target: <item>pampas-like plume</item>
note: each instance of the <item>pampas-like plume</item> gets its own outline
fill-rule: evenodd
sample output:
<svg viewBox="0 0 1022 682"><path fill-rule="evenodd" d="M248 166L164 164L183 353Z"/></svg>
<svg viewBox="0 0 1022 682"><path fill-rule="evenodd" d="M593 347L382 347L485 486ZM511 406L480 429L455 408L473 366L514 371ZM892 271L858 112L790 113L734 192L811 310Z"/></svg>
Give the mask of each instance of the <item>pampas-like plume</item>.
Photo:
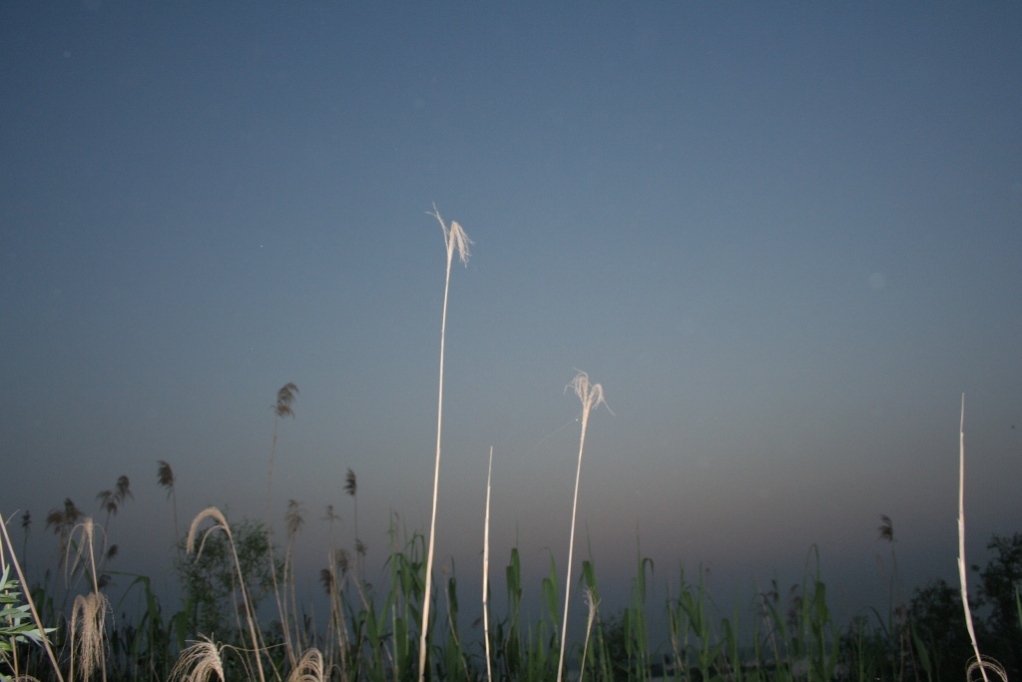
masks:
<svg viewBox="0 0 1022 682"><path fill-rule="evenodd" d="M286 679L286 682L325 682L325 668L322 654L317 648L310 648L303 653Z"/></svg>
<svg viewBox="0 0 1022 682"><path fill-rule="evenodd" d="M208 507L197 515L191 523L186 540L186 552L189 554L196 553L196 560L201 555L206 539L212 532L219 530L223 531L227 537L238 578L238 583L241 594L260 681L265 682L265 677L261 659L261 651L260 640L256 632L255 619L245 585L245 577L242 572L236 548L228 522L220 510L215 507ZM195 543L199 525L207 518L213 519L216 524L203 532L201 541L196 551Z"/></svg>
<svg viewBox="0 0 1022 682"><path fill-rule="evenodd" d="M91 679L93 673L97 667L102 671L104 680L106 679L103 637L106 614L110 609L108 600L102 593L94 592L84 596L78 595L73 604L70 628L71 648L72 649L70 679L74 681L74 668L76 660L80 668L79 677L84 680Z"/></svg>
<svg viewBox="0 0 1022 682"><path fill-rule="evenodd" d="M446 272L441 331L438 410L436 448L432 509L425 575L425 585L420 633L419 664L419 682L424 682L426 666L428 625L429 620L435 538L441 444L445 334L450 274L455 251L463 264L467 264L471 242L460 225L453 220L448 227L442 219L434 203L434 211L431 215L435 216L440 224L444 234L447 256Z"/></svg>
<svg viewBox="0 0 1022 682"><path fill-rule="evenodd" d="M602 384L591 384L587 373L579 370L576 376L564 389L573 388L582 405L580 440L571 523L568 560L566 568L566 585L557 676L557 681L562 682L566 646L567 626L571 582L573 551L573 544L575 532L577 507L581 466L588 421L590 412L601 404L606 405Z"/></svg>
<svg viewBox="0 0 1022 682"><path fill-rule="evenodd" d="M222 659L222 653L223 647L215 644L208 638L204 638L183 650L170 675L169 682L205 682L214 676L222 682L226 682Z"/></svg>
<svg viewBox="0 0 1022 682"><path fill-rule="evenodd" d="M279 420L286 417L296 417L292 406L299 389L294 383L290 382L278 390L276 403L273 408L275 417L271 445L271 452L268 469L267 506L267 528L271 530L272 486L273 471L277 439L277 429Z"/></svg>

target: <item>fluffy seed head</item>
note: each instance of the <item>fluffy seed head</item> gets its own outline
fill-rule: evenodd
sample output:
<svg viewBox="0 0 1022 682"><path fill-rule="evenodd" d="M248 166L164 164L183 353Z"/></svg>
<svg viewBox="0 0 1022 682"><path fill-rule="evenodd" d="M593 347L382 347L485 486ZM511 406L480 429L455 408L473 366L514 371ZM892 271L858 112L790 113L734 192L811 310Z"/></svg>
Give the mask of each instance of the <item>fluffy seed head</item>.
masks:
<svg viewBox="0 0 1022 682"><path fill-rule="evenodd" d="M434 212L429 214L436 217L442 228L444 235L447 249L448 263L453 261L454 250L457 250L460 261L465 265L470 255L469 245L473 243L467 236L460 224L453 220L449 226L445 224L434 203Z"/></svg>
<svg viewBox="0 0 1022 682"><path fill-rule="evenodd" d="M214 644L211 640L205 638L201 641L196 642L182 651L180 657L171 672L170 681L193 682L204 682L214 676L222 682L225 680L225 676L222 661L222 648Z"/></svg>

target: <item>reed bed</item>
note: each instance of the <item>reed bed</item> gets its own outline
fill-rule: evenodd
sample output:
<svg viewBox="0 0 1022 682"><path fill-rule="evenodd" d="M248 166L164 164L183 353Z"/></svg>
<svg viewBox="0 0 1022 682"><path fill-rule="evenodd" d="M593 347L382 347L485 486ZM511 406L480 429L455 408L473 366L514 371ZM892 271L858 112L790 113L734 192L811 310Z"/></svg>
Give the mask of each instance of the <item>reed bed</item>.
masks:
<svg viewBox="0 0 1022 682"><path fill-rule="evenodd" d="M539 604L539 616L528 620L519 549L504 547L502 614L491 599L490 494L494 451L490 449L482 542L482 636L464 624L454 562L435 570L442 434L444 350L451 267L456 254L465 263L470 242L458 222L445 223L434 206L446 243L446 273L440 341L440 366L432 506L428 532L403 532L392 514L384 580L369 580L362 560L366 550L358 531L357 478L349 468L343 485L354 506L355 539L353 548L330 546L320 573L328 614L318 621L313 606L297 600L294 544L306 517L303 505L291 499L285 519L286 542L274 546L269 511L266 524L230 519L214 506L195 515L172 560L186 595L177 610L167 611L146 576L133 576L126 592L139 607L131 614L122 601L113 607L106 590L116 546L107 547L107 527L132 495L127 477L97 496L105 520L98 525L69 499L46 516L59 548L57 571L23 594L19 588L25 584L4 517L0 517L0 679L153 681L395 682L435 680L454 682L544 682L561 681L648 682L896 680L937 682L993 672L1005 679L1004 670L982 655L969 610L964 558L964 512L960 511L962 598L975 660L948 661L930 631L899 601L897 616L861 615L844 625L833 622L817 549L810 548L802 578L783 598L776 583L726 614L714 603L700 568L693 582L680 570L674 580L662 582L668 597L658 602L650 596L656 577L652 558L638 554L630 601L616 613L605 612L594 562L588 558L574 568L574 541L583 456L590 414L604 402L603 388L582 371L569 384L582 404L580 438L566 561L561 572L551 551L548 573L527 599ZM267 509L271 509L279 421L294 414L295 384L287 383L277 394L267 477ZM173 503L173 529L177 538L176 479L169 463L159 460L156 481ZM572 639L568 627L570 614L585 618L585 630ZM271 592L276 613L259 615L259 598ZM893 540L893 523L884 516L880 539ZM583 605L571 611L571 590L581 590ZM654 619L667 634L661 642L652 638ZM964 480L964 402L960 469ZM339 519L331 506L325 518L331 525ZM1022 595L1013 594L1022 624ZM30 516L26 511L21 524L27 536Z"/></svg>

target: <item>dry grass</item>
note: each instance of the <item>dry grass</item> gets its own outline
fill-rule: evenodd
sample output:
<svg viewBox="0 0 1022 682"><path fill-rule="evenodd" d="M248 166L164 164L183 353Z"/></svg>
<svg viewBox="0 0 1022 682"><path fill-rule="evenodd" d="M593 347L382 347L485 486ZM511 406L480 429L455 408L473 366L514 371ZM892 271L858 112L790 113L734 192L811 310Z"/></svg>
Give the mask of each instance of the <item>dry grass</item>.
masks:
<svg viewBox="0 0 1022 682"><path fill-rule="evenodd" d="M484 526L483 570L482 585L482 601L485 651L487 678L488 682L492 682L492 659L490 641L488 604L489 584L489 557L490 545L489 541L491 488L493 452L493 448L491 445L489 455L489 461L487 479L487 487Z"/></svg>
<svg viewBox="0 0 1022 682"><path fill-rule="evenodd" d="M450 274L455 251L464 265L468 262L470 241L460 225L453 221L447 227L435 206L433 214L441 225L445 240L447 259L441 330L438 409L436 448L432 508L425 574L425 585L420 632L419 667L419 682L424 682L425 678L428 634L428 627L432 585L432 570L434 555L441 445L445 336Z"/></svg>
<svg viewBox="0 0 1022 682"><path fill-rule="evenodd" d="M325 668L322 654L317 648L310 648L305 651L286 679L286 682L325 682Z"/></svg>
<svg viewBox="0 0 1022 682"><path fill-rule="evenodd" d="M183 650L170 675L169 682L205 682L214 676L222 682L226 681L222 658L223 646L215 645L209 638L204 638Z"/></svg>
<svg viewBox="0 0 1022 682"><path fill-rule="evenodd" d="M79 677L84 680L89 680L97 668L101 669L103 679L106 679L104 648L105 619L110 607L107 598L102 593L93 592L84 596L78 595L73 604L71 617L70 632L72 654L71 661L70 678L74 681L76 661L79 669Z"/></svg>
<svg viewBox="0 0 1022 682"><path fill-rule="evenodd" d="M249 630L253 652L260 681L265 682L265 676L261 659L261 645L252 608L245 584L245 577L242 572L235 545L229 524L220 510L215 507L208 507L197 515L192 521L186 540L186 552L190 554L195 553L197 558L201 553L208 535L218 530L223 531L227 537L236 569L239 589L241 593L243 605ZM215 525L203 531L199 546L196 551L195 543L199 527L207 519L215 520Z"/></svg>
<svg viewBox="0 0 1022 682"><path fill-rule="evenodd" d="M575 533L581 466L588 421L591 411L602 404L606 406L602 384L591 384L587 373L579 370L576 376L565 389L572 388L581 402L582 408L579 451L573 502L568 559L566 569L566 583L557 678L558 682L563 679L564 660L567 641L567 627L570 593L572 578L573 546Z"/></svg>

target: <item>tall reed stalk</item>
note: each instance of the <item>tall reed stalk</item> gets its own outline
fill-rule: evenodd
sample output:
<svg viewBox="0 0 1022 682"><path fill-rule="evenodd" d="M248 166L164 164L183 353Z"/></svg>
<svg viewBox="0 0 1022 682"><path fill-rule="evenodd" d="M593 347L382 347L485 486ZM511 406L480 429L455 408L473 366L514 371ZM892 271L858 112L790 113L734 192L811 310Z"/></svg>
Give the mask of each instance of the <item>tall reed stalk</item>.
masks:
<svg viewBox="0 0 1022 682"><path fill-rule="evenodd" d="M441 446L445 336L450 276L455 250L463 264L467 264L471 242L460 225L453 220L449 226L445 224L434 203L434 211L430 214L436 217L443 231L447 256L441 331L437 427L435 465L430 530L425 571L425 583L420 631L419 656L419 682L424 682L426 669L427 643L434 554Z"/></svg>
<svg viewBox="0 0 1022 682"><path fill-rule="evenodd" d="M967 629L974 652L975 660L971 662L967 670L967 679L971 679L972 672L978 667L984 682L989 682L987 667L996 672L1002 680L1007 680L1006 675L1001 667L989 657L984 658L981 654L977 642L971 611L968 600L967 575L965 556L964 488L964 409L965 397L963 392L961 404L960 441L959 494L958 498L959 506L958 528L959 542L959 551L958 564L962 601Z"/></svg>
<svg viewBox="0 0 1022 682"><path fill-rule="evenodd" d="M245 584L245 577L242 571L231 529L224 515L215 507L208 507L197 515L192 521L186 540L186 553L195 554L197 559L201 553L207 537L213 532L220 530L225 533L237 573L238 585L240 591L250 637L253 653L260 682L266 682L262 661L262 651L261 638L257 633L255 618ZM214 525L202 533L202 538L197 549L195 544L199 526L207 517L216 521Z"/></svg>
<svg viewBox="0 0 1022 682"><path fill-rule="evenodd" d="M482 600L485 653L486 661L487 681L492 682L491 645L490 641L489 618L489 548L490 512L493 449L491 445L489 453L489 460L487 480L487 487L484 522L483 574L482 579Z"/></svg>
<svg viewBox="0 0 1022 682"><path fill-rule="evenodd" d="M563 678L564 659L567 640L567 627L572 571L573 548L575 532L580 476L585 439L590 412L602 403L606 405L601 384L591 384L587 372L579 371L577 375L565 389L573 388L582 405L580 440L572 512L568 559L566 569L566 583L559 656L557 672L557 681L561 682Z"/></svg>

